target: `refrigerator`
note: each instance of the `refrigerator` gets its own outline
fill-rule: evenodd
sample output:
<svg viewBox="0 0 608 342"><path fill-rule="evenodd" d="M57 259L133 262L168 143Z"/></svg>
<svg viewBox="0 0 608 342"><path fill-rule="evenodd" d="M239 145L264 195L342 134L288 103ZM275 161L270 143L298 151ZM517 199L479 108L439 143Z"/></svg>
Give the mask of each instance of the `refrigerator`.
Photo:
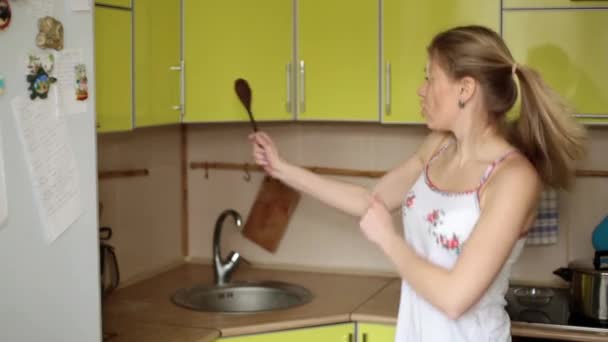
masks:
<svg viewBox="0 0 608 342"><path fill-rule="evenodd" d="M91 0L0 0L0 162L0 284L0 342L96 342L102 340L100 298L96 146L94 87L86 87L95 84L93 38L93 5ZM56 49L61 42L59 31L64 31L61 51ZM38 71L46 72L46 94L44 78ZM40 23L39 18L52 17L55 21L49 19Z"/></svg>

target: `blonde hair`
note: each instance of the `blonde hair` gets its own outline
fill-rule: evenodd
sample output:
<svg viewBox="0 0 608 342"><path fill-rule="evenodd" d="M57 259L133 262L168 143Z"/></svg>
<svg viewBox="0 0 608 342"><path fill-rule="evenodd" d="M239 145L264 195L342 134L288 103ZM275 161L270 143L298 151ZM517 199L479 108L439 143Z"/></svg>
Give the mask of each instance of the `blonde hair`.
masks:
<svg viewBox="0 0 608 342"><path fill-rule="evenodd" d="M468 76L473 78L479 83L482 90L484 104L493 123L504 130L506 138L514 145L530 160L545 183L550 187L567 188L574 173L575 161L584 157L586 134L585 129L572 116L572 111L558 95L542 79L538 72L529 67L516 63L501 37L493 30L480 26L463 26L444 31L435 36L428 48L429 55L436 60L449 76L455 80ZM519 118L507 123L506 114L515 104L518 93L515 77L518 77L521 93L521 106Z"/></svg>

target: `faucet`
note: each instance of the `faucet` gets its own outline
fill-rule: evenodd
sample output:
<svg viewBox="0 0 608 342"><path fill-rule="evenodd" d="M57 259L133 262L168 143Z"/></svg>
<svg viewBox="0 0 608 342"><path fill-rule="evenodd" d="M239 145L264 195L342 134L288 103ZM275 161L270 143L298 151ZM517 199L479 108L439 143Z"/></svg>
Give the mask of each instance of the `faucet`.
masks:
<svg viewBox="0 0 608 342"><path fill-rule="evenodd" d="M224 285L230 281L231 273L235 270L241 259L239 252L231 251L225 261L222 260L220 248L221 232L223 223L227 216L232 216L237 226L241 227L242 223L242 219L239 213L232 209L227 209L221 213L217 220L216 220L213 237L213 260L215 284L217 286Z"/></svg>

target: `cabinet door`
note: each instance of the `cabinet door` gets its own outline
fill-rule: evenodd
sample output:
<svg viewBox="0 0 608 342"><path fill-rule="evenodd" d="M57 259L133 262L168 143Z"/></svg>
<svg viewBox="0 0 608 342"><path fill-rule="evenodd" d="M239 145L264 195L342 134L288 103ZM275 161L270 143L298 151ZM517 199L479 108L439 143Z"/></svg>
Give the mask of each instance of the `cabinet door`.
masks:
<svg viewBox="0 0 608 342"><path fill-rule="evenodd" d="M311 328L299 329L269 333L242 336L223 338L219 339L220 342L283 342L287 341L292 342L352 342L354 339L354 323L347 323L345 324L338 324Z"/></svg>
<svg viewBox="0 0 608 342"><path fill-rule="evenodd" d="M96 5L95 10L95 59L97 132L118 131L132 129L132 62L131 9L113 8Z"/></svg>
<svg viewBox="0 0 608 342"><path fill-rule="evenodd" d="M605 0L537 0L503 0L503 8L561 8L602 7L608 7L608 2Z"/></svg>
<svg viewBox="0 0 608 342"><path fill-rule="evenodd" d="M606 123L608 116L608 9L553 9L551 10L521 10L505 11L503 18L503 35L517 62L531 66L539 71L547 83L568 101L573 106L576 113L582 116L597 117L597 119L588 118L580 120L586 123Z"/></svg>
<svg viewBox="0 0 608 342"><path fill-rule="evenodd" d="M361 121L378 121L378 54L379 6L377 0L361 0L357 1L345 0L298 0L298 43L299 57L297 69L298 78L298 120L338 120Z"/></svg>
<svg viewBox="0 0 608 342"><path fill-rule="evenodd" d="M119 7L131 8L131 0L95 0L95 4L98 5L103 5Z"/></svg>
<svg viewBox="0 0 608 342"><path fill-rule="evenodd" d="M395 326L393 325L376 324L364 323L357 323L358 328L358 332L357 341L362 342L393 342L395 339Z"/></svg>
<svg viewBox="0 0 608 342"><path fill-rule="evenodd" d="M243 78L248 81L252 90L252 111L257 120L293 120L288 103L290 87L288 80L288 65L292 59L292 36L293 12L292 1L278 0L228 0L216 1L184 0L184 48L185 70L185 111L184 122L212 122L247 121L248 117L234 90L235 79Z"/></svg>
<svg viewBox="0 0 608 342"><path fill-rule="evenodd" d="M181 39L180 12L180 0L136 0L134 11L135 18L134 22L135 72L135 126L138 127L177 123L181 121L180 64L180 43Z"/></svg>
<svg viewBox="0 0 608 342"><path fill-rule="evenodd" d="M426 48L434 36L441 31L460 25L476 24L486 26L498 31L500 20L500 0L471 0L449 1L437 0L417 1L383 0L383 36L382 97L381 105L384 123L422 123L423 119L421 115L420 101L417 91L424 80L424 70L427 60L427 53Z"/></svg>

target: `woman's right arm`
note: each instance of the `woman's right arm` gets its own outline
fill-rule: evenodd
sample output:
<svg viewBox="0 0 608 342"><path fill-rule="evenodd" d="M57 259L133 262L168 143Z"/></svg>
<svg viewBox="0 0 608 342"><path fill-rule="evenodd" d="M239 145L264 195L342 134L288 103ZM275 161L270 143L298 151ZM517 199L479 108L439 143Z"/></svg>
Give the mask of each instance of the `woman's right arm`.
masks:
<svg viewBox="0 0 608 342"><path fill-rule="evenodd" d="M372 191L361 186L335 180L321 176L301 167L288 163L279 156L277 148L271 138L266 133L260 132L249 135L253 146L253 153L256 164L261 165L268 174L295 189L311 196L330 206L355 216L362 216L368 208L372 194L378 196L383 199L389 209L393 210L399 207L405 194L419 175L422 169L424 162L440 142L446 137L442 134L432 133L427 137L418 151L403 163L383 176L376 185Z"/></svg>

